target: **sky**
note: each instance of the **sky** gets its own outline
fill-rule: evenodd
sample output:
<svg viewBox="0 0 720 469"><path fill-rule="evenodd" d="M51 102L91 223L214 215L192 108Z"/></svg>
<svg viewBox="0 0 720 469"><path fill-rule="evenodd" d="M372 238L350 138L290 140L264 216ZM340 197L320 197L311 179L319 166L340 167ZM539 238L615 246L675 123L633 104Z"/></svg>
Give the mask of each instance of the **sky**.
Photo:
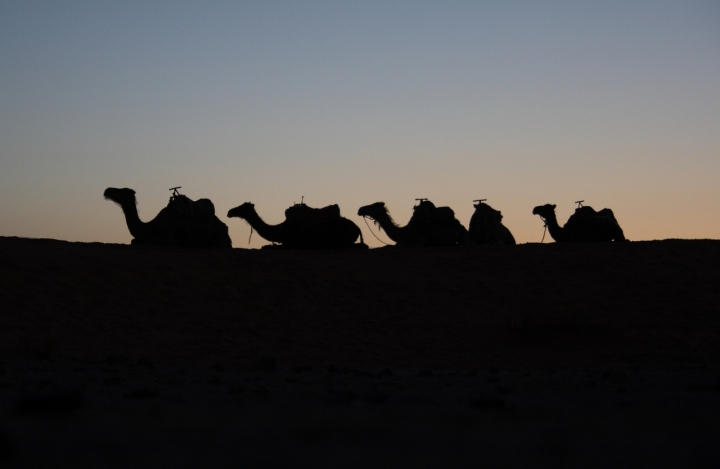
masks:
<svg viewBox="0 0 720 469"><path fill-rule="evenodd" d="M305 1L4 1L0 2L0 235L126 244L132 240L119 207L101 196L107 186L135 189L141 218L148 222L167 204L170 187L182 186L181 192L193 199L211 198L219 218L228 225L234 246L258 248L264 243L243 220L226 218L227 210L250 200L266 223L282 223L285 209L303 198L312 207L339 204L342 214L359 225L369 246L380 246L356 211L361 206L383 200L398 224L407 224L416 198L428 198L439 206L450 206L466 227L476 198L503 212L504 222L520 243L541 241L544 223L531 213L534 206L553 202L561 225L572 213L577 199L597 209L612 208L628 239L720 238L720 1L647 1ZM390 241L371 224L375 236Z"/></svg>

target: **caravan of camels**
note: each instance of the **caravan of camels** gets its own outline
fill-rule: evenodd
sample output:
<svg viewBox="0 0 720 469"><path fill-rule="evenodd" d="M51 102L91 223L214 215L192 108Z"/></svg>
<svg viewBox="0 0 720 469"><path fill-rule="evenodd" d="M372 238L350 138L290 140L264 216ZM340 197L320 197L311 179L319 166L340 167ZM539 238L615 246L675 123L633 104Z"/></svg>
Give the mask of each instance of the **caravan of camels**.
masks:
<svg viewBox="0 0 720 469"><path fill-rule="evenodd" d="M413 215L404 227L394 221L384 203L378 202L358 208L358 216L372 220L398 246L443 246L488 244L515 245L516 241L508 228L503 225L501 212L488 205L484 199L474 201L475 211L470 220L468 230L464 227L450 207L438 207L426 199L416 199L418 203L413 209ZM145 223L139 219L134 189L107 188L104 197L118 204L122 208L129 231L133 237L132 244L147 244L192 247L231 247L232 243L228 233L228 226L216 217L213 203L208 199L192 200L178 192L179 186L173 190L168 205L153 219ZM255 210L254 204L247 202L230 210L226 217L244 219L259 236L272 243L262 248L284 249L366 248L360 228L352 221L341 216L338 204L316 209L302 202L287 208L284 221L276 226L265 223ZM548 204L535 207L531 213L540 216L552 238L558 243L626 241L623 232L610 208L597 211L579 201L576 211L561 228L554 213L556 205Z"/></svg>

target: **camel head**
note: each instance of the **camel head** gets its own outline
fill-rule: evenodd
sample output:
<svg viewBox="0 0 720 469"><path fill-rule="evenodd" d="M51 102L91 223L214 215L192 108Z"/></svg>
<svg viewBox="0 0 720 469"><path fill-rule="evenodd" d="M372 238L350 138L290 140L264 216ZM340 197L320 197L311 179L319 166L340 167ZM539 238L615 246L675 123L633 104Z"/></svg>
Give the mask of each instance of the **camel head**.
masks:
<svg viewBox="0 0 720 469"><path fill-rule="evenodd" d="M246 202L239 206L232 209L228 211L227 216L229 218L240 218L245 219L252 214L255 213L254 204L250 202Z"/></svg>
<svg viewBox="0 0 720 469"><path fill-rule="evenodd" d="M535 215L539 215L542 219L550 219L555 218L555 212L556 204L546 204L541 206L537 206L534 208L532 213Z"/></svg>
<svg viewBox="0 0 720 469"><path fill-rule="evenodd" d="M358 216L371 218L373 220L378 221L376 220L386 214L389 217L388 209L385 206L384 202L377 202L372 204L364 206L359 208L358 212Z"/></svg>
<svg viewBox="0 0 720 469"><path fill-rule="evenodd" d="M104 192L104 198L112 201L121 206L134 205L136 204L135 191L131 189L127 188L107 188Z"/></svg>

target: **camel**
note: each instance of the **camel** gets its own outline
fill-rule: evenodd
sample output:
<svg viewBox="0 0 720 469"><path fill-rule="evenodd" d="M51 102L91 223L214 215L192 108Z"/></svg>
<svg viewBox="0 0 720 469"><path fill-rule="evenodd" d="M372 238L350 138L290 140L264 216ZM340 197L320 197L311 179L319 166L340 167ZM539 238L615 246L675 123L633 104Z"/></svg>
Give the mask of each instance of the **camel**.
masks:
<svg viewBox="0 0 720 469"><path fill-rule="evenodd" d="M155 218L148 222L142 222L139 217L137 209L137 203L134 190L127 188L107 188L104 193L104 197L120 205L123 211L129 231L133 237L131 244L143 244L194 247L232 247L232 243L228 233L228 227L215 216L214 206L209 199L201 199L194 201L185 196L178 193L176 187L167 206L161 210Z"/></svg>
<svg viewBox="0 0 720 469"><path fill-rule="evenodd" d="M502 224L502 215L500 211L494 209L485 203L485 199L474 201L475 212L471 218L469 225L469 231L472 241L476 244L489 244L516 245L516 242L509 229Z"/></svg>
<svg viewBox="0 0 720 469"><path fill-rule="evenodd" d="M626 241L623 232L611 210L607 208L597 212L591 206L582 206L579 201L579 206L563 227L560 227L556 219L555 210L556 205L550 204L534 207L533 214L540 216L545 223L553 239L557 242L597 242Z"/></svg>
<svg viewBox="0 0 720 469"><path fill-rule="evenodd" d="M340 215L340 210L337 204L318 209L310 207L303 203L293 205L285 211L286 221L276 225L270 225L264 222L256 212L254 204L247 202L230 210L227 215L230 218L242 218L263 238L273 243L273 245L264 246L263 249L274 248L307 249L346 248L367 248L362 237L362 233L356 224ZM361 243L355 243L359 236Z"/></svg>
<svg viewBox="0 0 720 469"><path fill-rule="evenodd" d="M403 227L397 225L392 218L383 202L378 202L362 207L358 210L358 216L369 217L384 230L388 237L399 246L450 246L460 244L468 244L470 240L467 231L455 217L454 212L448 207L437 207L431 202L425 199L417 199L421 201L414 208L414 213L407 225Z"/></svg>

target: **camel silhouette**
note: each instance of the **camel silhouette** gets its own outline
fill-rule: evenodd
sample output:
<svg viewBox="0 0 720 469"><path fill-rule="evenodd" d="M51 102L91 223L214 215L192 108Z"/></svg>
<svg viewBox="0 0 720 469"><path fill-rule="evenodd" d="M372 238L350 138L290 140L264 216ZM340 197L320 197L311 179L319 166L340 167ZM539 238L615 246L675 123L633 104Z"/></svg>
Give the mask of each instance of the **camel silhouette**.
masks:
<svg viewBox="0 0 720 469"><path fill-rule="evenodd" d="M517 244L509 229L502 224L502 215L500 211L494 209L485 203L483 199L474 201L475 211L471 218L469 225L469 231L472 241L476 244L492 244L513 245Z"/></svg>
<svg viewBox="0 0 720 469"><path fill-rule="evenodd" d="M390 215L388 210L383 202L378 202L362 207L357 211L359 216L370 218L383 229L389 238L399 246L450 246L460 244L467 244L471 242L467 231L455 217L454 212L448 207L437 207L431 202L425 199L419 199L419 204L413 208L413 214L407 225L403 227L396 224Z"/></svg>
<svg viewBox="0 0 720 469"><path fill-rule="evenodd" d="M611 210L606 208L598 212L589 206L582 206L581 200L578 207L563 227L559 226L555 212L556 205L550 204L538 206L533 209L533 214L539 215L546 225L552 238L557 242L597 242L626 241L623 232Z"/></svg>
<svg viewBox="0 0 720 469"><path fill-rule="evenodd" d="M256 212L254 204L247 202L230 210L227 215L230 218L242 218L263 238L278 245L269 245L262 248L320 249L333 248L368 248L364 243L360 229L355 223L341 216L338 205L332 205L322 208L312 208L303 203L293 205L285 211L285 221L276 225L270 225L264 222ZM355 243L359 236L361 243Z"/></svg>
<svg viewBox="0 0 720 469"><path fill-rule="evenodd" d="M193 201L187 197L178 193L176 188L167 206L161 210L155 218L148 222L142 222L139 217L137 209L137 203L134 190L127 188L107 188L104 193L104 197L120 205L123 211L129 231L133 237L131 244L144 244L191 247L232 247L232 243L228 233L228 227L215 216L214 206L209 199L201 199Z"/></svg>

